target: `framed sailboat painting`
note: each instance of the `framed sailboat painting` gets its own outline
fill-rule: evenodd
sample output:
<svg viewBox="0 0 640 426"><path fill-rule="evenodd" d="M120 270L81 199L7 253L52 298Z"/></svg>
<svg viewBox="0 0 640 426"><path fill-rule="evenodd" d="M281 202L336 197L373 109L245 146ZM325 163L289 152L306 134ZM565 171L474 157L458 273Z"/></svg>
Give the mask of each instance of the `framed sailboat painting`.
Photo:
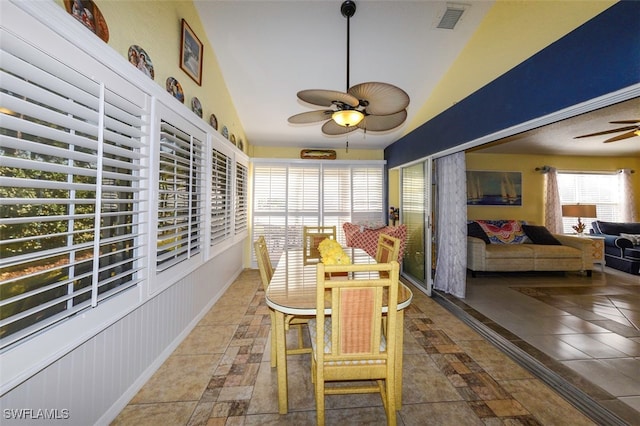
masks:
<svg viewBox="0 0 640 426"><path fill-rule="evenodd" d="M479 171L469 170L466 172L467 182L467 205L490 206L522 206L522 173L513 171Z"/></svg>

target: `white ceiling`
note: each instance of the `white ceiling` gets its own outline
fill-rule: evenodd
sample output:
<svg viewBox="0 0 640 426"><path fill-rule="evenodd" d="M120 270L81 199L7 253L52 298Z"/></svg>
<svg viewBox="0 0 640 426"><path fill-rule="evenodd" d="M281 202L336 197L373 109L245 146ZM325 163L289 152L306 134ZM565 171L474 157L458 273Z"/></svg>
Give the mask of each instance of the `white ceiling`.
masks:
<svg viewBox="0 0 640 426"><path fill-rule="evenodd" d="M346 91L346 19L340 13L341 0L195 0L195 4L221 70L246 136L252 145L329 149L344 148L347 135L331 137L321 134L321 123L304 125L288 124L287 117L320 108L298 101L296 93L307 88ZM395 85L406 91L411 99L406 122L395 130L382 133L366 133L358 129L347 136L351 146L362 140L370 149L381 149L398 140L466 44L494 2L482 0L449 1L454 4L465 3L466 10L454 30L436 29L437 24L445 11L448 2L429 0L356 0L357 11L350 21L350 86L367 81L380 81ZM640 136L614 143L603 144L604 136L575 140L573 136L614 128L608 121L640 118L639 102L634 100L508 138L509 143L494 143L490 152L574 155L640 155Z"/></svg>
<svg viewBox="0 0 640 426"><path fill-rule="evenodd" d="M346 136L330 137L322 135L321 124L289 125L287 118L295 114L322 108L303 103L297 99L296 92L306 89L321 89L346 91L346 34L347 20L340 12L341 1L256 1L238 0L234 1L200 0L195 3L208 37L212 45L247 138L251 144L317 148L344 148ZM363 82L378 81L396 85L409 94L408 117L404 124L392 131L373 134L357 130L349 134L349 143L364 140L370 149L381 149L400 138L409 123L454 61L492 5L493 1L466 0L467 8L454 30L436 29L437 25L446 8L446 2L429 0L410 1L402 0L390 1L356 0L357 11L350 21L350 86Z"/></svg>

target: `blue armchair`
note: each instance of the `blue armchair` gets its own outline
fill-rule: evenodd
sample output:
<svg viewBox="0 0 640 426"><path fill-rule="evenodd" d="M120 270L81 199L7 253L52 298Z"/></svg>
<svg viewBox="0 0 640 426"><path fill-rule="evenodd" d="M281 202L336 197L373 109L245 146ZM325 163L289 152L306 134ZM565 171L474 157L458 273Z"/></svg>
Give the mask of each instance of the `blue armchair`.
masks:
<svg viewBox="0 0 640 426"><path fill-rule="evenodd" d="M636 275L640 275L640 223L629 223L615 222L593 221L590 233L604 238L605 258L606 266Z"/></svg>

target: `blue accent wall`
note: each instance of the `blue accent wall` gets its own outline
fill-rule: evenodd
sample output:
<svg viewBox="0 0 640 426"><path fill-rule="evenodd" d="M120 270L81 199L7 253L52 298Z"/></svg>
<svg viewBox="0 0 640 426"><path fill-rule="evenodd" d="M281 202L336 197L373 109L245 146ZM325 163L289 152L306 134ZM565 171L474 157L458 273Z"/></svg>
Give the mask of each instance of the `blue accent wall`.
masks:
<svg viewBox="0 0 640 426"><path fill-rule="evenodd" d="M640 82L640 1L621 1L603 12L565 36L400 139L386 148L384 153L389 169L484 136L624 88Z"/></svg>

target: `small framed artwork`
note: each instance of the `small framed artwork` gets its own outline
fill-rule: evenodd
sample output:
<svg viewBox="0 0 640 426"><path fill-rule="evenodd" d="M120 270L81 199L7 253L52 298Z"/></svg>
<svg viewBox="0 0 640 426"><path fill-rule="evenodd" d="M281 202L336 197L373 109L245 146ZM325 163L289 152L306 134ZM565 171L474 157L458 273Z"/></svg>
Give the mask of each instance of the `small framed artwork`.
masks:
<svg viewBox="0 0 640 426"><path fill-rule="evenodd" d="M467 182L467 205L492 206L522 206L522 173L513 171L479 171L469 170L466 172Z"/></svg>
<svg viewBox="0 0 640 426"><path fill-rule="evenodd" d="M309 159L330 160L336 160L336 150L306 149L301 151L300 156L303 159Z"/></svg>
<svg viewBox="0 0 640 426"><path fill-rule="evenodd" d="M202 79L203 45L184 19L182 19L182 35L181 40L180 63L181 69L195 81L199 85L201 85Z"/></svg>

